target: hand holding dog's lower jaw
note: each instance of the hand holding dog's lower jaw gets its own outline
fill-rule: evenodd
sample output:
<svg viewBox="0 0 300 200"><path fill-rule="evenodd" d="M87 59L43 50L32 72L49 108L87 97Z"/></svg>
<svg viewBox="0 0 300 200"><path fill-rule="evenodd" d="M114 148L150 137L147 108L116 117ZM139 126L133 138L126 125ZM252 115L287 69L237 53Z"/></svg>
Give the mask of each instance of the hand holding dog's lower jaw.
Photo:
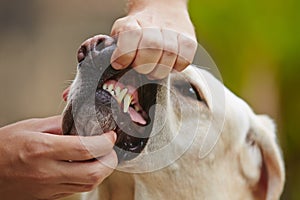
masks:
<svg viewBox="0 0 300 200"><path fill-rule="evenodd" d="M111 59L112 65L115 69L123 69L127 67L131 64L139 73L146 74L153 79L161 79L166 77L172 70L181 71L187 67L193 61L197 46L195 31L187 11L186 0L175 0L170 7L169 1L160 0L148 1L141 0L137 3L132 2L129 6L129 12L126 17L118 19L113 25L111 33L112 36L118 36L118 40L117 47L113 54Z"/></svg>
<svg viewBox="0 0 300 200"><path fill-rule="evenodd" d="M0 197L6 199L23 199L55 199L71 195L79 192L90 191L105 179L109 175L110 175L117 164L117 157L115 153L112 149L116 138L115 133L111 132L98 136L89 137L67 136L62 136L60 127L61 125L61 116L41 119L31 119L0 128L0 150L1 154L0 159ZM91 161L95 157L100 157L100 159Z"/></svg>

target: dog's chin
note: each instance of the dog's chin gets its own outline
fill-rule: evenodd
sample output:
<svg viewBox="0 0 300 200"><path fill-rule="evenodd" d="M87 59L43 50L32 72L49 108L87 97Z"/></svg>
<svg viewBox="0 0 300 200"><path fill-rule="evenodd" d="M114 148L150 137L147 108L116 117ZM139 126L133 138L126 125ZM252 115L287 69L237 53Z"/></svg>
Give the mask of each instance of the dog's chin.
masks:
<svg viewBox="0 0 300 200"><path fill-rule="evenodd" d="M99 134L112 130L117 133L117 139L114 148L118 156L119 162L132 159L139 155L142 152L146 145L152 129L154 116L154 112L150 112L150 108L155 105L157 89L157 84L153 82L149 83L145 76L139 74L130 69L130 73L126 70L119 71L115 70L110 66L103 74L99 81L95 94L95 107L98 127L101 131ZM74 123L72 109L72 99L71 99L68 106L65 110L63 118L63 134L68 135L81 135L77 128L85 125L75 125ZM125 78L121 77L126 74Z"/></svg>

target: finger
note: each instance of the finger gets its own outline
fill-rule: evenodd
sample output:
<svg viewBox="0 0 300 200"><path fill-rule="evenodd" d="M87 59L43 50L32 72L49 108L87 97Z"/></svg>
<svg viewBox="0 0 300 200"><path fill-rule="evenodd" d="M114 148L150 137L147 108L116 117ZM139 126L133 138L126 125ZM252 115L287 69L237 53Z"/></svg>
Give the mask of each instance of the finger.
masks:
<svg viewBox="0 0 300 200"><path fill-rule="evenodd" d="M94 186L93 184L71 184L67 183L66 185L65 183L63 184L55 185L57 186L52 188L56 190L54 191L57 192L61 194L63 194L85 192L92 190Z"/></svg>
<svg viewBox="0 0 300 200"><path fill-rule="evenodd" d="M178 54L177 59L174 66L174 69L180 72L181 71L186 68L189 64L191 64L195 55L197 47L197 42L190 38L182 34L179 34L178 37Z"/></svg>
<svg viewBox="0 0 300 200"><path fill-rule="evenodd" d="M163 42L163 52L161 57L158 63L155 68L148 76L152 79L162 79L168 76L168 75L172 69L176 61L178 50L177 33L171 30L162 30Z"/></svg>
<svg viewBox="0 0 300 200"><path fill-rule="evenodd" d="M74 194L75 193L60 193L56 194L47 199L48 200L54 199L52 200L56 199L60 199L61 198L70 196Z"/></svg>
<svg viewBox="0 0 300 200"><path fill-rule="evenodd" d="M118 70L123 69L129 66L135 58L138 45L142 36L142 32L141 28L135 19L131 18L125 18L129 20L120 19L122 20L117 20L112 29L112 34L118 36L117 45L117 47L113 53L111 59L112 67Z"/></svg>
<svg viewBox="0 0 300 200"><path fill-rule="evenodd" d="M147 74L151 72L155 67L159 60L161 56L163 48L163 40L162 35L160 29L156 28L144 28L142 38L139 45L135 59L132 65L135 70L139 73L143 74Z"/></svg>
<svg viewBox="0 0 300 200"><path fill-rule="evenodd" d="M33 119L31 122L31 129L36 132L48 133L52 134L61 135L62 133L61 124L62 120L62 116L60 115L56 115L58 116L47 117L49 118L43 118Z"/></svg>
<svg viewBox="0 0 300 200"><path fill-rule="evenodd" d="M62 172L64 179L60 181L62 181L62 183L74 184L78 184L80 185L85 184L92 185L96 185L103 181L107 176L109 176L116 167L118 162L117 157L117 156L114 150L112 152L102 157L97 159L90 162L65 162L61 161L59 165L61 166L60 169L63 169Z"/></svg>
<svg viewBox="0 0 300 200"><path fill-rule="evenodd" d="M116 135L113 131L106 133L99 136L89 136L85 137L75 136L60 136L52 137L50 142L53 150L51 151L50 156L54 159L61 160L84 161L99 157L107 154L112 151L116 139Z"/></svg>

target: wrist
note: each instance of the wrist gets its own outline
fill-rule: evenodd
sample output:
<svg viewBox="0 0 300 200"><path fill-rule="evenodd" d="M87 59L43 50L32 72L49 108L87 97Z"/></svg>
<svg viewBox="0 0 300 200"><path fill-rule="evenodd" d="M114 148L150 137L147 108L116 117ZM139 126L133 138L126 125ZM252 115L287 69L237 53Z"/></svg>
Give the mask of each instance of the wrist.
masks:
<svg viewBox="0 0 300 200"><path fill-rule="evenodd" d="M166 10L173 10L179 12L187 12L187 0L171 0L172 1L172 5L170 5L170 0L132 0L128 0L128 14L134 14L138 12L142 11L146 9L150 9L161 10L162 12Z"/></svg>

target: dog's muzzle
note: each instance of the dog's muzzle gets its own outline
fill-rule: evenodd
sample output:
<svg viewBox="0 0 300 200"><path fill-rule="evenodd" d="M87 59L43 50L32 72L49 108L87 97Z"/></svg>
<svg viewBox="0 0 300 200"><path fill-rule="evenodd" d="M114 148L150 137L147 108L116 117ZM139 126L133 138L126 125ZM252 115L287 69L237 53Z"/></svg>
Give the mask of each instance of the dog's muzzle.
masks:
<svg viewBox="0 0 300 200"><path fill-rule="evenodd" d="M116 41L104 35L90 50L86 46L82 46L80 51L81 57L78 67L77 77L72 85L68 99L68 104L64 112L63 117L62 127L64 135L78 135L89 136L90 134L85 130L91 130L86 127L90 125L93 120L93 129L97 128L97 133L100 134L113 130L117 133L117 140L114 148L118 156L119 161L128 160L132 159L142 152L148 140L153 126L154 112L154 107L156 102L157 82L149 80L143 75L137 73L130 67L124 70L116 70L111 67L110 60L112 53L116 46ZM87 114L92 111L96 116ZM84 52L84 56L82 58L82 52Z"/></svg>

